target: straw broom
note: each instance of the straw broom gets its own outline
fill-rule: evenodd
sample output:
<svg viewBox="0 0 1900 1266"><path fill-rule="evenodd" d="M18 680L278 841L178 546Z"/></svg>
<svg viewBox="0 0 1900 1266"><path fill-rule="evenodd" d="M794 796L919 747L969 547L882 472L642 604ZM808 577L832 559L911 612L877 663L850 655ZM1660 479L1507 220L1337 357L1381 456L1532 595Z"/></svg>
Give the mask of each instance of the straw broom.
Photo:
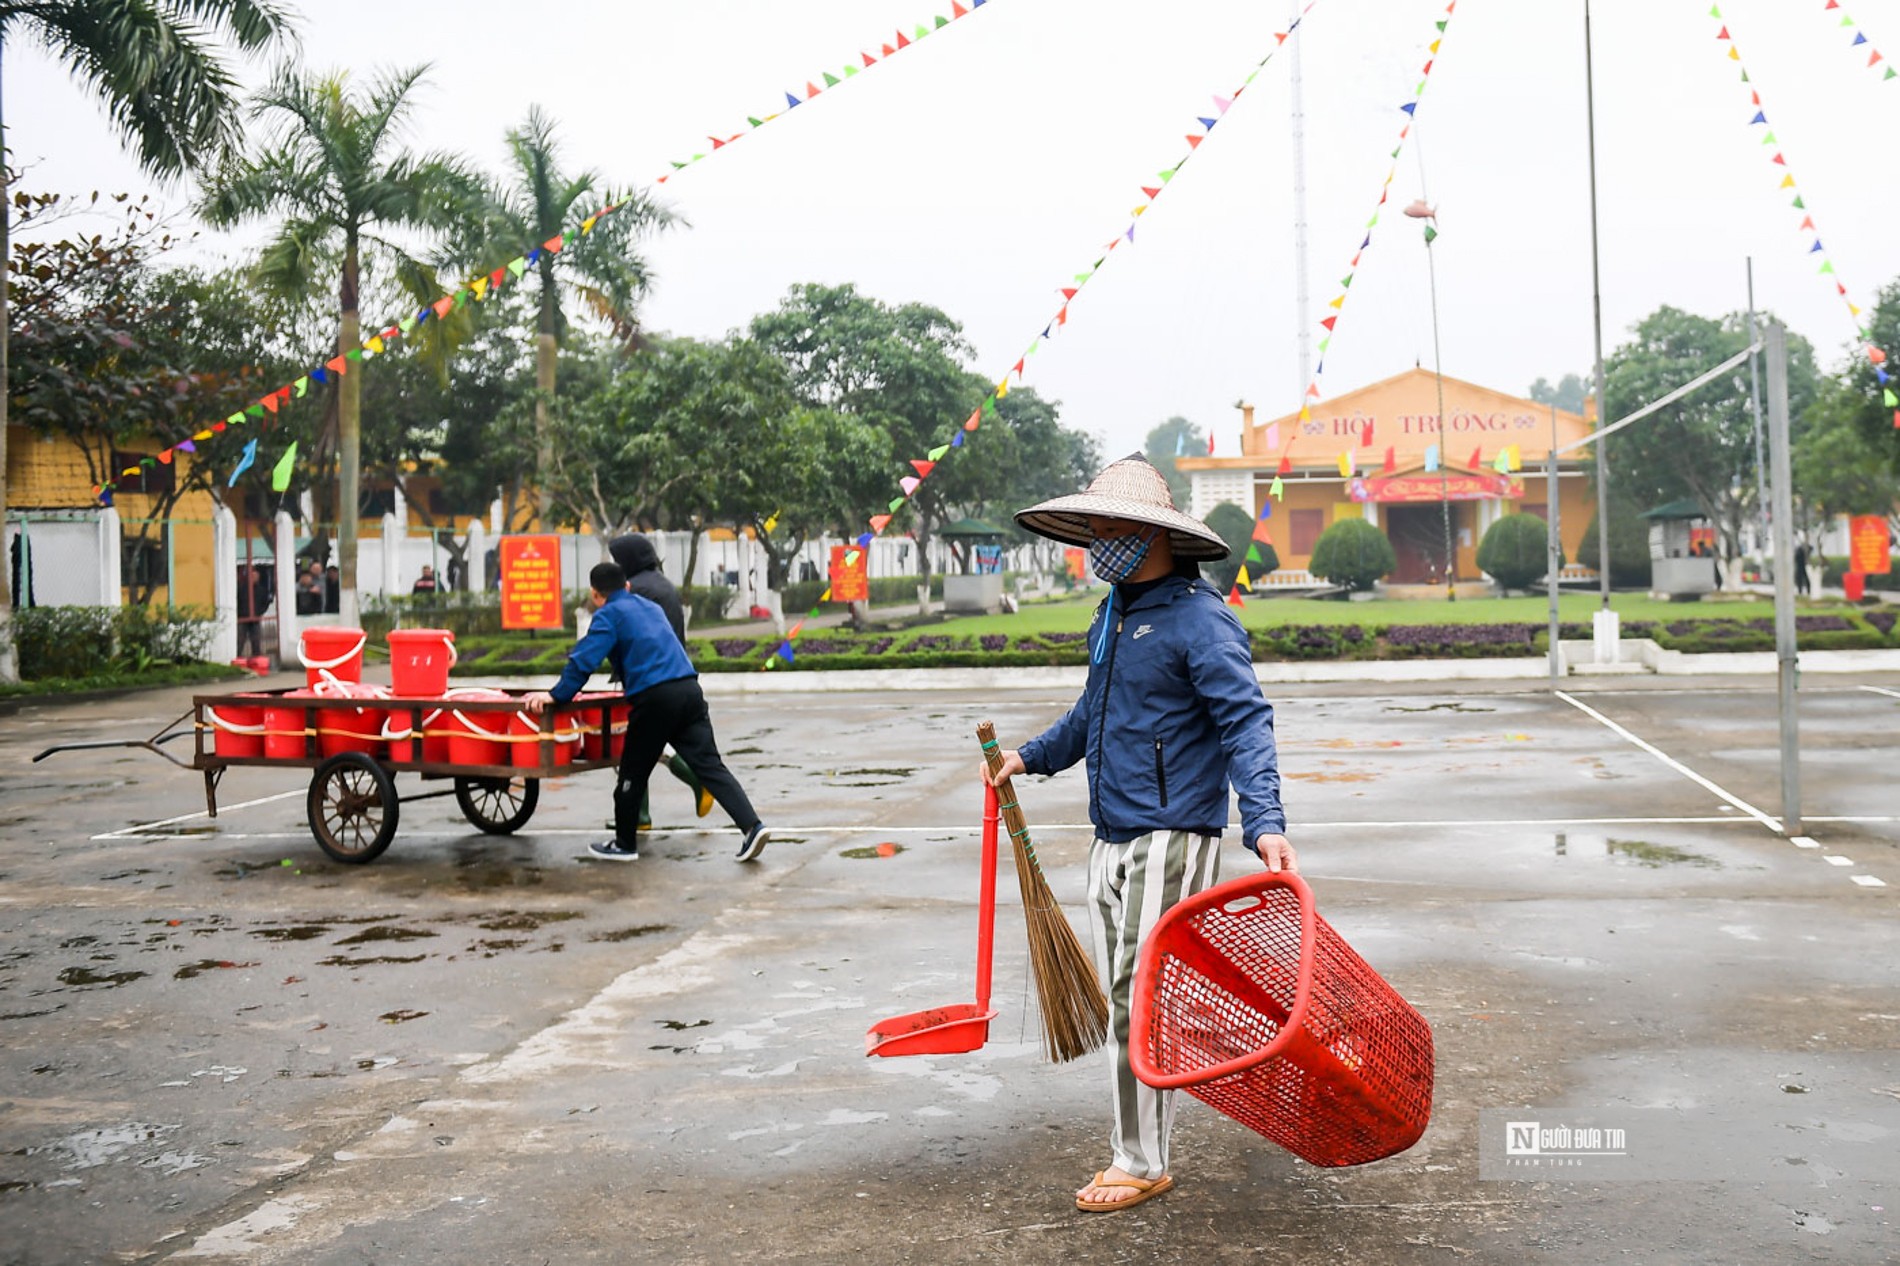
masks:
<svg viewBox="0 0 1900 1266"><path fill-rule="evenodd" d="M1091 958L1061 910L1049 886L1028 835L1025 819L1008 778L995 783L1002 820L1014 847L1016 871L1025 914L1031 963L1042 1017L1046 1053L1053 1062L1068 1062L1105 1044L1109 1033L1108 1003ZM993 723L984 720L976 731L992 776L1002 765L1002 754Z"/></svg>

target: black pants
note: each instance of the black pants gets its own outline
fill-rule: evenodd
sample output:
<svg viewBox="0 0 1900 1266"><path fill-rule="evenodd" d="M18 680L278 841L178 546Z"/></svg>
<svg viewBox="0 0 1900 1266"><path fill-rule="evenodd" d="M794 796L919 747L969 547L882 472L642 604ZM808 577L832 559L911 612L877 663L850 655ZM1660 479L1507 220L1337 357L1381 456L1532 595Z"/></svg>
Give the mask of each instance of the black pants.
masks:
<svg viewBox="0 0 1900 1266"><path fill-rule="evenodd" d="M749 833L761 821L742 788L724 763L718 751L706 702L697 679L688 677L656 685L628 699L631 710L614 796L616 838L631 848L637 839L637 824L646 796L648 779L663 749L670 744L741 830Z"/></svg>

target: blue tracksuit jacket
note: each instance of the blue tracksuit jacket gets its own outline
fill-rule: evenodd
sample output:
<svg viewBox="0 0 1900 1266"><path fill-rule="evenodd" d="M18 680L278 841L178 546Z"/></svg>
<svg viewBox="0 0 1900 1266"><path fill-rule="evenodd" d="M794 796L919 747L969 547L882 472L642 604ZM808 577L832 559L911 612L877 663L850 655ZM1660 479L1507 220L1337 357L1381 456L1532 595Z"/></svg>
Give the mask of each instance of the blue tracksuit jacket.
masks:
<svg viewBox="0 0 1900 1266"><path fill-rule="evenodd" d="M1285 833L1271 709L1255 677L1247 635L1216 590L1202 581L1172 576L1120 609L1121 595L1115 592L1098 608L1089 633L1092 661L1084 694L1065 717L1019 750L1027 772L1052 775L1086 756L1091 820L1100 838L1119 843L1156 830L1186 830L1218 837L1226 829L1229 782L1239 794L1245 843L1251 850L1260 835Z"/></svg>
<svg viewBox="0 0 1900 1266"><path fill-rule="evenodd" d="M570 701L609 656L629 698L666 681L698 676L660 606L627 590L613 594L594 614L587 635L574 646L561 678L550 692L559 703Z"/></svg>

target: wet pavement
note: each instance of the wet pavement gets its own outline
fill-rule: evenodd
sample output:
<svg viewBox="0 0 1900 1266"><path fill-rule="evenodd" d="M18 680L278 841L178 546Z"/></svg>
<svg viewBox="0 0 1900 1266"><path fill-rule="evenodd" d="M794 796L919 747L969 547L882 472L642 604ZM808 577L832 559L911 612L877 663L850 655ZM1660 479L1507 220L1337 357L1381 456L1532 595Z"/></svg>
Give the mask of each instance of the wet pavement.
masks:
<svg viewBox="0 0 1900 1266"><path fill-rule="evenodd" d="M330 863L308 837L303 771L233 770L208 821L200 778L141 752L94 752L27 764L49 742L149 733L185 706L184 690L0 715L0 1259L7 1261L793 1261L1880 1262L1896 1260L1900 1183L1818 1163L1823 1139L1857 1138L1900 1154L1900 802L1890 773L1900 740L1900 680L1818 683L1802 697L1807 848L1763 825L1779 814L1772 682L1618 682L1561 699L1521 686L1274 688L1291 827L1323 915L1433 1023L1439 1060L1433 1125L1410 1152L1357 1170L1315 1170L1191 1100L1178 1115L1172 1194L1120 1216L1076 1214L1069 1194L1104 1163L1102 1067L1042 1060L1014 882L1001 881L992 1041L968 1056L866 1060L862 1035L877 1019L971 996L980 804L973 725L988 717L1011 744L1049 724L1069 702L1046 692L714 698L721 745L779 836L756 867L733 864L736 831L694 821L686 792L662 774L654 782L656 830L633 866L584 860L608 810L610 774L554 781L519 836L482 836L443 798L406 805L395 845L367 867ZM1602 1114L1734 1110L1757 1123L1671 1181L1494 1181L1478 1175L1479 1110L1520 1105ZM1087 845L1084 780L1074 774L1020 787L1045 867L1075 919ZM1228 837L1224 874L1255 866Z"/></svg>

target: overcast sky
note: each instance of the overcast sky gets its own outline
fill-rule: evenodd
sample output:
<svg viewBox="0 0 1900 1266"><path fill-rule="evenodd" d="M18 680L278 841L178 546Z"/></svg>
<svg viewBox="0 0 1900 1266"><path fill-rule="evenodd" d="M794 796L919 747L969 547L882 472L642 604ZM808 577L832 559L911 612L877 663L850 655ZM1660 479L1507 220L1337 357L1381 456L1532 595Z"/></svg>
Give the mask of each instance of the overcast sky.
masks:
<svg viewBox="0 0 1900 1266"><path fill-rule="evenodd" d="M1071 0L994 1L659 188L691 225L651 245L659 280L647 323L673 333L712 337L742 325L799 281L852 282L883 300L933 302L965 325L983 373L999 378L1055 312L1060 288L1124 228L1156 171L1177 161L1215 93L1230 93L1287 24L1288 0L1181 0L1138 6ZM1509 391L1588 367L1592 355L1582 0L1460 0L1388 205L1355 280L1325 367L1324 390L1334 396L1432 358L1429 292L1419 226L1395 213L1425 187L1441 213L1437 263L1444 372ZM503 132L537 102L560 120L570 163L597 167L616 183L644 183L798 88L937 13L926 0L714 0L547 6L479 0L305 0L304 59L360 71L431 62L416 140L497 164ZM1217 429L1221 453L1236 452L1240 397L1270 416L1299 407L1289 56L1278 55L1073 306L1068 330L1031 360L1029 381L1118 454L1173 413ZM1665 302L1709 315L1744 307L1744 257L1754 255L1756 295L1838 364L1854 327L1810 256L1742 82L1703 0L1600 0L1595 4L1605 337L1613 347L1633 321ZM1723 12L1839 275L1861 303L1900 272L1890 141L1900 120L1900 81L1883 82L1820 0L1723 0ZM1362 237L1442 4L1436 0L1320 0L1303 27L1309 252L1315 321ZM99 112L40 51L14 39L4 52L7 137L32 189L146 188ZM1873 46L1900 56L1900 0L1849 0ZM213 237L206 249L236 256L242 242Z"/></svg>

